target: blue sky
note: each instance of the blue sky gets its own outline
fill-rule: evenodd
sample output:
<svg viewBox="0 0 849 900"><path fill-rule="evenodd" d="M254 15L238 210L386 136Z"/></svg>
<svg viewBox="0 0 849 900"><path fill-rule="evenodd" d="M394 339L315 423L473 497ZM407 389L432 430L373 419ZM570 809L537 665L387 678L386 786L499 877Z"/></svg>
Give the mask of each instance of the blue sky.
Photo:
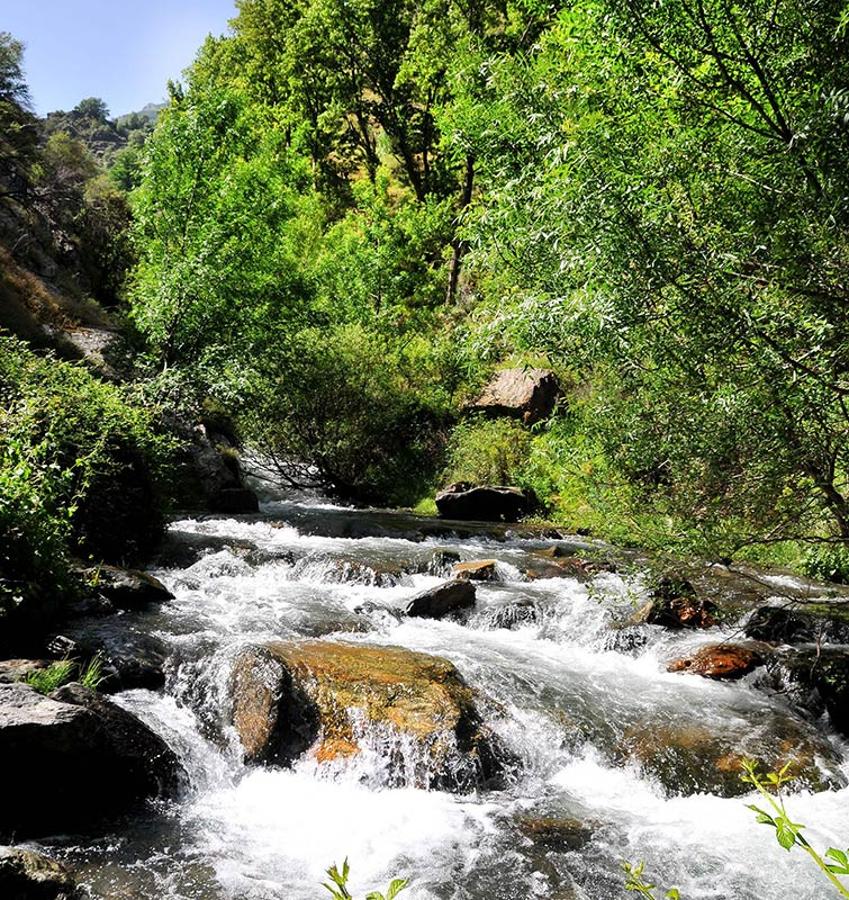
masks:
<svg viewBox="0 0 849 900"><path fill-rule="evenodd" d="M235 0L0 0L0 31L8 31L26 44L25 67L35 109L40 115L58 109L70 109L83 97L98 96L105 100L114 117L138 109L150 102L158 102L165 98L167 79L179 77L208 33L225 33L228 20L235 15Z"/></svg>

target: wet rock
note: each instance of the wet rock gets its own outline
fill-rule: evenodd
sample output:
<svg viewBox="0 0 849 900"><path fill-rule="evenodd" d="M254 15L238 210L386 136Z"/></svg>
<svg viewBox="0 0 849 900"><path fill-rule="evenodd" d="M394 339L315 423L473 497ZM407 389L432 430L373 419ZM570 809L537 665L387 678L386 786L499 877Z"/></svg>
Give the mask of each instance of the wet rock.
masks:
<svg viewBox="0 0 849 900"><path fill-rule="evenodd" d="M632 726L626 729L619 749L625 758L637 762L644 773L658 780L672 796L708 792L725 797L741 796L750 790L750 786L740 780L743 759L756 759L765 771L777 770L790 761L795 787L819 790L844 786L845 778L841 775L839 758L829 743L793 719L769 721L758 733L735 735L719 732L699 722Z"/></svg>
<svg viewBox="0 0 849 900"><path fill-rule="evenodd" d="M498 580L497 562L493 559L481 560L456 563L452 570L452 574L457 578L461 580L484 581L494 581Z"/></svg>
<svg viewBox="0 0 849 900"><path fill-rule="evenodd" d="M474 606L476 594L475 587L468 581L455 579L447 581L435 587L419 593L410 600L405 609L406 615L413 617L436 618L442 618L452 613L468 609Z"/></svg>
<svg viewBox="0 0 849 900"><path fill-rule="evenodd" d="M603 572L616 572L616 567L611 561L595 560L572 554L558 545L544 550L533 551L534 556L539 557L539 562L532 563L528 568L526 574L532 580L560 577L572 577L584 582Z"/></svg>
<svg viewBox="0 0 849 900"><path fill-rule="evenodd" d="M461 482L451 485L438 493L435 500L439 515L444 518L461 520L514 522L533 511L536 501L530 493L515 487L501 486L476 486Z"/></svg>
<svg viewBox="0 0 849 900"><path fill-rule="evenodd" d="M0 684L11 684L23 680L32 673L46 668L50 666L51 660L12 659L0 661Z"/></svg>
<svg viewBox="0 0 849 900"><path fill-rule="evenodd" d="M171 601L175 597L158 579L141 571L106 565L87 570L83 573L93 592L106 600L116 608L131 611L143 610L150 605Z"/></svg>
<svg viewBox="0 0 849 900"><path fill-rule="evenodd" d="M103 680L98 690L109 692L139 688L157 690L165 685L165 666L169 652L163 640L150 633L135 630L119 621L90 624L80 623L72 633L73 637L57 634L46 647L54 656L71 658L83 665L96 658L101 660Z"/></svg>
<svg viewBox="0 0 849 900"><path fill-rule="evenodd" d="M666 576L659 581L652 592L650 601L633 617L632 624L654 624L673 629L705 629L716 625L717 607L712 601L698 598L692 585L688 580Z"/></svg>
<svg viewBox="0 0 849 900"><path fill-rule="evenodd" d="M505 604L494 607L487 611L485 618L488 626L494 629L512 629L526 625L535 624L539 618L539 610L531 600L520 600L515 602Z"/></svg>
<svg viewBox="0 0 849 900"><path fill-rule="evenodd" d="M530 815L521 815L516 820L517 829L536 845L555 852L566 852L579 850L592 839L593 827L587 823L577 819L554 816Z"/></svg>
<svg viewBox="0 0 849 900"><path fill-rule="evenodd" d="M842 648L814 646L794 648L776 652L768 665L769 673L773 680L773 686L798 707L815 718L826 712L833 727L845 736L849 736L849 651Z"/></svg>
<svg viewBox="0 0 849 900"><path fill-rule="evenodd" d="M560 392L558 380L552 371L540 369L528 369L517 367L500 371L492 379L470 409L493 417L506 416L520 419L524 423L530 425L547 418L552 413Z"/></svg>
<svg viewBox="0 0 849 900"><path fill-rule="evenodd" d="M83 894L76 885L70 871L66 866L39 853L18 847L0 847L0 896L5 900L82 900Z"/></svg>
<svg viewBox="0 0 849 900"><path fill-rule="evenodd" d="M312 747L317 761L328 761L359 753L371 734L379 733L382 757L391 784L414 784L419 787L463 791L493 783L501 773L495 742L483 725L475 703L475 696L450 661L400 648L324 642L280 643L245 649L235 661L232 683L232 720L243 746L246 761L289 764ZM409 746L417 748L411 768Z"/></svg>
<svg viewBox="0 0 849 900"><path fill-rule="evenodd" d="M395 622L400 622L403 616L400 611L395 608L369 600L358 606L353 611L358 615L362 615L372 619L381 620L391 620Z"/></svg>
<svg viewBox="0 0 849 900"><path fill-rule="evenodd" d="M736 644L711 644L700 648L690 656L676 659L670 662L667 667L668 672L688 672L712 679L740 679L764 663L763 655L754 647Z"/></svg>
<svg viewBox="0 0 849 900"><path fill-rule="evenodd" d="M427 566L428 573L442 577L447 577L455 565L461 561L461 557L459 553L455 551L440 548L434 551Z"/></svg>
<svg viewBox="0 0 849 900"><path fill-rule="evenodd" d="M171 796L179 789L184 775L182 767L168 746L134 715L78 684L65 685L47 698L25 684L0 685L0 771L7 773L0 813L0 834L22 836L54 833L62 830L87 828L102 817L119 813L146 799Z"/></svg>
<svg viewBox="0 0 849 900"><path fill-rule="evenodd" d="M849 644L849 610L844 603L816 603L806 604L790 603L783 606L765 606L754 611L745 625L744 631L748 637L766 642L788 644L821 643Z"/></svg>

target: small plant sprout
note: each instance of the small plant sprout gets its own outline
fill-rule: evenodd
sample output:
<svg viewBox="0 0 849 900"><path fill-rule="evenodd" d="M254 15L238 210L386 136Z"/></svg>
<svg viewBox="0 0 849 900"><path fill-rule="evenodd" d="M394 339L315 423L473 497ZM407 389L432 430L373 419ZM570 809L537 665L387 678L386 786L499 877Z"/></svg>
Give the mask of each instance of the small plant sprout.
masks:
<svg viewBox="0 0 849 900"><path fill-rule="evenodd" d="M349 863L346 857L342 865L341 872L335 864L327 870L327 874L333 884L324 883L323 885L335 900L354 900L347 888L347 884L350 871ZM392 880L385 894L377 891L369 892L364 900L393 900L403 890L408 886L408 879L397 878Z"/></svg>
<svg viewBox="0 0 849 900"><path fill-rule="evenodd" d="M751 803L747 806L756 814L757 822L775 828L777 842L788 852L797 845L810 856L841 897L849 898L849 890L837 876L849 876L849 851L830 848L822 855L815 850L802 833L805 826L792 820L787 812L780 794L782 787L794 779L789 773L789 763L776 772L769 772L762 775L758 772L759 764L752 760L744 760L742 780L754 786L766 802L767 810Z"/></svg>
<svg viewBox="0 0 849 900"><path fill-rule="evenodd" d="M624 861L623 868L626 874L625 890L635 892L648 900L657 900L657 896L654 892L657 887L652 883L648 883L643 879L644 862L640 861L636 865ZM671 888L662 895L667 900L682 900L678 888Z"/></svg>

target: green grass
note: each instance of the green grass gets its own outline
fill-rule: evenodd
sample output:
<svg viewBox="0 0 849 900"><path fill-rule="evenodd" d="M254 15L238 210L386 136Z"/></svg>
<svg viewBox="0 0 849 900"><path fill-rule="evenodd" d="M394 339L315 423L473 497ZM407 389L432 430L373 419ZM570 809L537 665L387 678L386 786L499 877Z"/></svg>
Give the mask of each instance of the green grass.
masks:
<svg viewBox="0 0 849 900"><path fill-rule="evenodd" d="M85 687L91 690L97 690L105 677L102 672L102 660L97 653L84 667L72 659L65 659L57 661L45 668L33 671L22 680L41 694L48 695L64 685L76 680Z"/></svg>

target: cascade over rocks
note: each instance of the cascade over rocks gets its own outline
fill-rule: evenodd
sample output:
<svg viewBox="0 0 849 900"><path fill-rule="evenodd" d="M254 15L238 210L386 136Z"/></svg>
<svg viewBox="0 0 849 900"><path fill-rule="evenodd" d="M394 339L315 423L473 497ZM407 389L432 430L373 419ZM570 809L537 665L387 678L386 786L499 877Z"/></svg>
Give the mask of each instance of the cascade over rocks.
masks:
<svg viewBox="0 0 849 900"><path fill-rule="evenodd" d="M515 367L500 371L491 380L476 401L471 405L470 410L493 417L506 416L519 419L528 426L548 418L553 411L560 392L559 384L554 373L550 370Z"/></svg>
<svg viewBox="0 0 849 900"><path fill-rule="evenodd" d="M672 660L667 667L668 672L688 672L712 679L740 679L764 663L764 657L755 647L736 644L711 644L700 648L690 656Z"/></svg>
<svg viewBox="0 0 849 900"><path fill-rule="evenodd" d="M0 851L0 896L5 900L82 900L84 895L78 888L68 868L64 865L37 852L17 847L2 847Z"/></svg>
<svg viewBox="0 0 849 900"><path fill-rule="evenodd" d="M767 670L772 682L771 687L779 690L795 705L813 717L818 717L827 712L831 725L844 736L849 737L849 652L844 648L809 645L777 651L767 665Z"/></svg>
<svg viewBox="0 0 849 900"><path fill-rule="evenodd" d="M452 664L445 659L400 648L314 641L297 643L277 642L245 649L236 659L232 679L232 721L242 743L246 762L289 764L312 747L316 762L327 763L359 754L375 738L379 741L388 783L464 792L495 783L502 773L496 742L484 726L476 706L476 695Z"/></svg>
<svg viewBox="0 0 849 900"><path fill-rule="evenodd" d="M486 485L477 486L464 482L458 482L450 485L436 495L435 502L440 516L444 518L477 521L499 521L514 522L523 516L532 512L536 505L536 499L530 492L515 487Z"/></svg>
<svg viewBox="0 0 849 900"><path fill-rule="evenodd" d="M717 607L711 600L697 598L695 589L689 581L671 576L664 576L653 590L649 602L637 612L632 620L633 624L654 624L673 629L705 629L716 625Z"/></svg>
<svg viewBox="0 0 849 900"><path fill-rule="evenodd" d="M474 607L476 595L475 587L466 579L453 579L415 595L408 603L405 609L406 615L413 617L432 618L439 619L453 613Z"/></svg>
<svg viewBox="0 0 849 900"><path fill-rule="evenodd" d="M177 758L164 741L133 714L78 684L69 684L46 697L25 684L0 684L0 769L4 774L4 795L0 810L0 835L29 836L90 827L101 817L120 813L149 798L174 796L186 776Z"/></svg>

